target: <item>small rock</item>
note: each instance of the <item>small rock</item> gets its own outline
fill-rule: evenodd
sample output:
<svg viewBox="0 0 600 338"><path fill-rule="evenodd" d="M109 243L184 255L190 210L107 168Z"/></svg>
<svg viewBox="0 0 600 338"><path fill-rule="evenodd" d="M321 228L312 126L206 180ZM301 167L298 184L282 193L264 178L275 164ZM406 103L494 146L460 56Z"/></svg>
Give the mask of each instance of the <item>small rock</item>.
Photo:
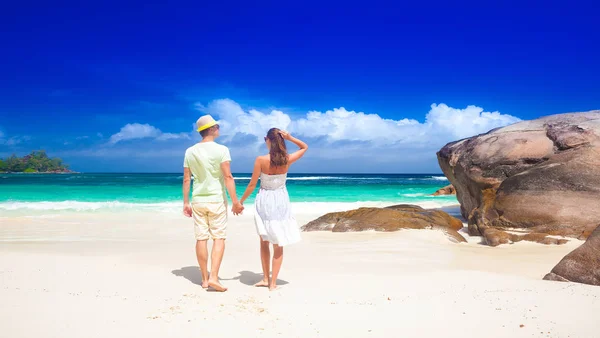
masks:
<svg viewBox="0 0 600 338"><path fill-rule="evenodd" d="M456 191L453 185L450 184L450 185L444 187L438 190L434 193L433 192L432 196L449 195L456 195Z"/></svg>

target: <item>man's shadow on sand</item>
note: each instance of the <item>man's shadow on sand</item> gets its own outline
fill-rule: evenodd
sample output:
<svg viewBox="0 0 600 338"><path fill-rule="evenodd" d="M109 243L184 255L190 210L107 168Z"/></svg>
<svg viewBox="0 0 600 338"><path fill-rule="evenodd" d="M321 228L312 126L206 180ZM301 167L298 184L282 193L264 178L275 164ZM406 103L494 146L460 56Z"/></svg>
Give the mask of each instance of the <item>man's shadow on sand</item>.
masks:
<svg viewBox="0 0 600 338"><path fill-rule="evenodd" d="M172 274L179 277L183 277L188 280L192 283L201 286L202 282L202 276L198 266L188 266L177 270L173 270ZM256 273L249 271L240 271L239 276L232 278L227 279L225 278L220 278L225 281L232 280L239 280L243 284L250 286L252 286L261 281L263 277L262 273ZM286 280L277 279L277 285L285 285L289 283Z"/></svg>

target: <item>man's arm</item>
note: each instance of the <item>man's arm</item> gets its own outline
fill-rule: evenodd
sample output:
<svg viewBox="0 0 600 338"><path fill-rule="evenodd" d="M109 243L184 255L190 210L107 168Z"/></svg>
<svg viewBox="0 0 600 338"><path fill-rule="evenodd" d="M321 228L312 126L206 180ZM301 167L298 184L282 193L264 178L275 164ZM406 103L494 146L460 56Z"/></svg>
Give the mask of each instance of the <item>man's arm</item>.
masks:
<svg viewBox="0 0 600 338"><path fill-rule="evenodd" d="M189 198L191 181L191 173L190 168L186 167L184 168L183 187L182 185L183 195L184 204L183 211L184 215L188 217L192 217L192 210L189 202Z"/></svg>
<svg viewBox="0 0 600 338"><path fill-rule="evenodd" d="M243 206L239 203L236 192L235 187L235 182L230 168L230 164L229 160L221 163L220 167L223 175L227 191L232 201L233 205L233 209L234 214L239 214L243 210Z"/></svg>

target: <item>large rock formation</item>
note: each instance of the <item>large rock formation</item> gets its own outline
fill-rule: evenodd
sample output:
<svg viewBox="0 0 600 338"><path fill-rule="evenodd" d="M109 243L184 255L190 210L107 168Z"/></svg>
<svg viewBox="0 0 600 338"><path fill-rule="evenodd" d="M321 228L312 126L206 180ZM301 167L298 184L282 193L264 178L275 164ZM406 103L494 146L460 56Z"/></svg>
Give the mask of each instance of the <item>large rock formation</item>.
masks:
<svg viewBox="0 0 600 338"><path fill-rule="evenodd" d="M555 115L534 120L521 122L470 138L447 144L438 153L438 160L441 168L456 190L462 214L468 221L470 235L485 235L487 229L501 230L518 229L535 233L546 242L545 234L587 238L600 221L600 110L585 113L574 113ZM503 232L492 232L485 238L490 242L502 241Z"/></svg>
<svg viewBox="0 0 600 338"><path fill-rule="evenodd" d="M567 255L552 269L551 273L547 274L543 279L558 281L567 281L595 285L600 285L600 225L592 233L584 244Z"/></svg>
<svg viewBox="0 0 600 338"><path fill-rule="evenodd" d="M324 231L341 232L375 230L376 231L396 231L402 229L426 229L439 230L444 232L448 238L455 242L467 242L457 231L463 227L462 221L440 210L427 210L415 205L397 205L385 208L363 208L342 212L338 212L330 213L310 222L302 227L302 231Z"/></svg>

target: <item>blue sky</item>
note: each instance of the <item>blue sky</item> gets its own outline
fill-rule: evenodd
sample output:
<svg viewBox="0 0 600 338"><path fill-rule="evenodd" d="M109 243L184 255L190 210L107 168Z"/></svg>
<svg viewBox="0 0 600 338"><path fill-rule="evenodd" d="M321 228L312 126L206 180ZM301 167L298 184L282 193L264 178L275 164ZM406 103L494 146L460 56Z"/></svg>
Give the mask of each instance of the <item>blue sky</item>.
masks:
<svg viewBox="0 0 600 338"><path fill-rule="evenodd" d="M294 170L304 172L439 172L434 152L447 142L505 124L550 114L600 109L599 61L600 31L593 2L509 1L495 4L437 1L406 4L372 1L354 5L349 2L230 2L216 5L203 2L149 4L130 2L56 2L4 4L0 19L0 73L0 157L41 148L63 158L79 171L180 171L183 150L198 140L191 126L202 113L214 114L228 126L221 141L231 147L234 171L251 171L252 158L261 152L260 136L268 126L264 121L287 128L311 142L311 152Z"/></svg>

